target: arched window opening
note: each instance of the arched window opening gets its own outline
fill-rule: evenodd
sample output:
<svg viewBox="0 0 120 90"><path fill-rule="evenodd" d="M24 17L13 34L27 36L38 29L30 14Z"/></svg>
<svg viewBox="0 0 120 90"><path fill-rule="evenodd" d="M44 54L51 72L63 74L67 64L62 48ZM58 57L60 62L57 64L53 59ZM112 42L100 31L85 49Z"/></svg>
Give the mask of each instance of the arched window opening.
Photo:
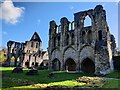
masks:
<svg viewBox="0 0 120 90"><path fill-rule="evenodd" d="M72 41L72 46L74 43L74 34L73 32L71 37L72 39L71 38Z"/></svg>
<svg viewBox="0 0 120 90"><path fill-rule="evenodd" d="M69 23L69 30L72 30L71 25L71 23Z"/></svg>
<svg viewBox="0 0 120 90"><path fill-rule="evenodd" d="M57 25L56 29L56 33L59 33L59 29Z"/></svg>
<svg viewBox="0 0 120 90"><path fill-rule="evenodd" d="M53 40L53 47L56 47L56 37L54 37Z"/></svg>
<svg viewBox="0 0 120 90"><path fill-rule="evenodd" d="M102 31L100 31L102 30L98 31L98 36L99 40L102 40Z"/></svg>
<svg viewBox="0 0 120 90"><path fill-rule="evenodd" d="M69 43L69 35L67 33L66 40L66 45L70 44Z"/></svg>
<svg viewBox="0 0 120 90"><path fill-rule="evenodd" d="M14 53L14 47L12 50L12 53Z"/></svg>
<svg viewBox="0 0 120 90"><path fill-rule="evenodd" d="M29 62L31 59L31 55L29 55Z"/></svg>
<svg viewBox="0 0 120 90"><path fill-rule="evenodd" d="M29 61L27 60L25 63L25 67L27 67L28 69L29 65Z"/></svg>
<svg viewBox="0 0 120 90"><path fill-rule="evenodd" d="M91 25L92 21L91 23L91 18L87 15L84 20L84 27L91 26L93 25Z"/></svg>
<svg viewBox="0 0 120 90"><path fill-rule="evenodd" d="M33 42L31 42L31 47L33 47Z"/></svg>
<svg viewBox="0 0 120 90"><path fill-rule="evenodd" d="M73 31L75 29L75 25L74 27L75 23L73 21L72 23L72 27L71 27Z"/></svg>
<svg viewBox="0 0 120 90"><path fill-rule="evenodd" d="M87 38L89 45L92 41L92 34L91 30L89 30L87 36L88 36Z"/></svg>
<svg viewBox="0 0 120 90"><path fill-rule="evenodd" d="M35 62L35 66L38 67L38 62Z"/></svg>
<svg viewBox="0 0 120 90"><path fill-rule="evenodd" d="M83 31L82 34L82 44L86 43L85 42L85 31Z"/></svg>
<svg viewBox="0 0 120 90"><path fill-rule="evenodd" d="M58 31L60 34L61 30L61 25L59 25L58 27Z"/></svg>
<svg viewBox="0 0 120 90"><path fill-rule="evenodd" d="M11 58L11 62L15 62L15 57L13 55Z"/></svg>
<svg viewBox="0 0 120 90"><path fill-rule="evenodd" d="M20 62L20 57L18 57L17 60L17 62Z"/></svg>
<svg viewBox="0 0 120 90"><path fill-rule="evenodd" d="M58 46L60 46L60 35L58 35Z"/></svg>
<svg viewBox="0 0 120 90"><path fill-rule="evenodd" d="M33 61L31 65L32 65L33 67L34 63Z"/></svg>
<svg viewBox="0 0 120 90"><path fill-rule="evenodd" d="M38 48L38 43L36 43L36 48Z"/></svg>
<svg viewBox="0 0 120 90"><path fill-rule="evenodd" d="M43 61L40 65L40 66L44 66L44 65Z"/></svg>

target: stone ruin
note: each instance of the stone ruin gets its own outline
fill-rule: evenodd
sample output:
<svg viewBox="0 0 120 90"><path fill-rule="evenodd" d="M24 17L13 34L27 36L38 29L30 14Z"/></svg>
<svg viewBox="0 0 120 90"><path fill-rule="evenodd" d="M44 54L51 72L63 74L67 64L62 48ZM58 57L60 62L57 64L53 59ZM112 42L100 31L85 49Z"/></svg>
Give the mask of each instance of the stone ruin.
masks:
<svg viewBox="0 0 120 90"><path fill-rule="evenodd" d="M114 36L111 34L110 33L109 27L106 20L106 12L103 8L102 5L98 5L93 9L92 9L75 13L74 14L74 21L70 22L66 17L61 18L60 23L62 24L58 25L57 25L55 21L50 21L49 34L49 46L48 50L49 56L49 69L55 70L59 70L76 71L87 73L102 74L106 74L110 73L114 70L112 56L114 52L115 46L116 48L115 40ZM91 21L91 25L89 26L85 26L84 24L87 16L89 17Z"/></svg>
<svg viewBox="0 0 120 90"><path fill-rule="evenodd" d="M13 64L13 66L17 67L20 66L30 68L30 67L32 68L40 66L42 64L47 66L48 60L48 55L47 51L43 51L42 46L42 42L38 34L36 33L38 32L35 32L30 40L31 41L25 41L27 42L23 43L12 41L8 41L7 44L7 48L8 50L7 55L7 59L5 63L6 66L11 66L12 62ZM14 62L11 61L11 59L13 56L15 60L14 61Z"/></svg>

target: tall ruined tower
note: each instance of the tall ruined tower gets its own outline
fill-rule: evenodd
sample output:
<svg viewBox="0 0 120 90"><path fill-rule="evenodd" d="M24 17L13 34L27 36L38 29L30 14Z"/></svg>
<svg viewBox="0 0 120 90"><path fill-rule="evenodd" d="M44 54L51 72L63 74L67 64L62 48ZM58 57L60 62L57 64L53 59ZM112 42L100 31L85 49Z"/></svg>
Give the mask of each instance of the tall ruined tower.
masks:
<svg viewBox="0 0 120 90"><path fill-rule="evenodd" d="M49 65L49 69L58 70L78 71L89 73L100 74L106 74L111 72L115 69L113 68L112 55L112 50L114 50L115 46L111 45L111 41L112 43L111 37L108 25L106 19L106 12L101 5L97 5L94 9L91 9L86 11L82 11L74 14L74 21L70 22L66 17L61 18L60 23L62 24L58 26L55 21L51 21L50 23L49 34L49 46L48 50L49 54L49 61L50 59ZM85 19L88 16L91 20L91 26L86 26L84 25Z"/></svg>
<svg viewBox="0 0 120 90"><path fill-rule="evenodd" d="M39 36L37 32L34 32L34 33L31 39L29 40L31 41L26 41L26 44L24 49L25 55L24 56L23 67L25 67L38 66L42 61L42 41Z"/></svg>
<svg viewBox="0 0 120 90"><path fill-rule="evenodd" d="M15 66L30 67L34 67L32 66L36 67L40 65L43 61L43 57L42 50L43 52L42 47L42 42L37 32L34 32L34 33L31 39L29 40L31 41L25 41L27 42L23 43L12 41L8 41L7 44L8 50L7 55L7 59L5 63L5 65L10 66L12 66L12 62L14 62L14 66L17 67ZM11 58L14 57L15 59L15 60L11 62ZM45 58L45 55L44 56Z"/></svg>

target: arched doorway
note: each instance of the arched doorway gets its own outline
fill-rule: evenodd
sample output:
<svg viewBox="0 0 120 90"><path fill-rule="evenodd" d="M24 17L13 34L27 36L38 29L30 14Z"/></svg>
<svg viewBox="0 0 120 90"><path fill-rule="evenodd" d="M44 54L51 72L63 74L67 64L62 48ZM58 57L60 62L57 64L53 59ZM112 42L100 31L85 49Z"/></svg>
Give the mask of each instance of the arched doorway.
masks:
<svg viewBox="0 0 120 90"><path fill-rule="evenodd" d="M86 73L94 73L95 71L95 65L93 61L91 59L87 58L83 60L81 64L81 70Z"/></svg>
<svg viewBox="0 0 120 90"><path fill-rule="evenodd" d="M35 66L38 67L38 62L35 62Z"/></svg>
<svg viewBox="0 0 120 90"><path fill-rule="evenodd" d="M29 61L26 61L25 64L26 67L29 68Z"/></svg>
<svg viewBox="0 0 120 90"><path fill-rule="evenodd" d="M52 69L55 70L60 70L60 65L61 67L60 62L57 58L53 60L52 63Z"/></svg>
<svg viewBox="0 0 120 90"><path fill-rule="evenodd" d="M65 69L69 71L76 71L76 64L74 60L70 58L66 60L65 65Z"/></svg>

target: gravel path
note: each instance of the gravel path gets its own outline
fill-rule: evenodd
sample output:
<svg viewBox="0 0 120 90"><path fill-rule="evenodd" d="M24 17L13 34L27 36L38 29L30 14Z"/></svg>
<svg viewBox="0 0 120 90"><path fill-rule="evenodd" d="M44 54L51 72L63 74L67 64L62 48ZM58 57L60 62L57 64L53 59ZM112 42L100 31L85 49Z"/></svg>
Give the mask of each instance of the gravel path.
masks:
<svg viewBox="0 0 120 90"><path fill-rule="evenodd" d="M105 80L120 80L120 79L116 78L112 78L100 77L103 78Z"/></svg>

